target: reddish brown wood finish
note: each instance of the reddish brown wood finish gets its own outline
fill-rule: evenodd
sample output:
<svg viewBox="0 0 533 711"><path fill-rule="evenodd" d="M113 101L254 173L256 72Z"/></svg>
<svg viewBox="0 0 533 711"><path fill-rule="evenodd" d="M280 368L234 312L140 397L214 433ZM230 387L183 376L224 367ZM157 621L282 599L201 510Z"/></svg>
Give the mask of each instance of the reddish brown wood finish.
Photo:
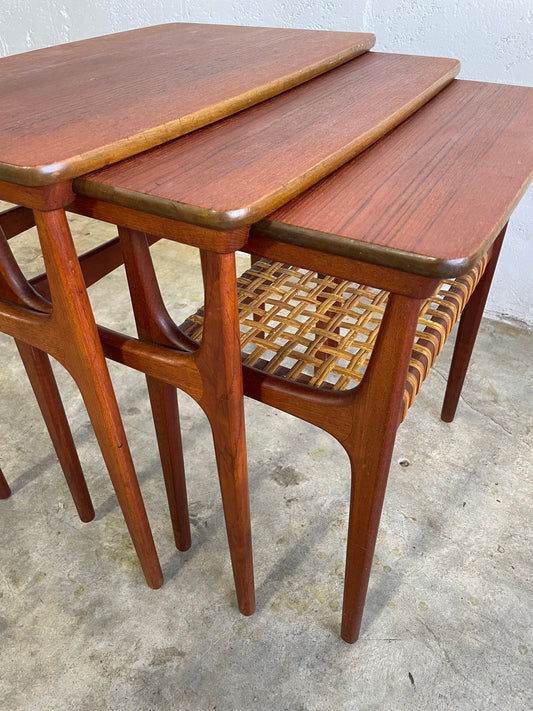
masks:
<svg viewBox="0 0 533 711"><path fill-rule="evenodd" d="M230 231L216 231L193 225L187 224L168 217L157 216L135 209L129 208L95 199L77 195L75 199L68 207L69 212L73 212L110 223L137 230L212 251L223 254L234 252L242 248L246 242L248 235L248 228Z"/></svg>
<svg viewBox="0 0 533 711"><path fill-rule="evenodd" d="M368 276L389 284L391 295L369 367L359 388L342 393L323 393L245 368L245 393L324 428L345 446L353 470L342 637L352 643L358 636L370 568L419 305L444 269L456 274L490 246L531 177L531 141L527 132L532 105L532 90L456 82L420 112L348 166L254 228L251 248L286 256L305 266L328 263L329 274ZM174 219L197 222L186 241L201 248L206 297L204 338L198 349L180 334L164 309L149 257L145 235L123 228L121 234L140 340L100 328L106 355L145 372L150 377L152 402L159 411L157 425L176 539L187 545L188 523L183 507L185 490L181 457L171 460L169 443L179 448L178 412L169 386L179 387L193 396L206 412L212 428L239 607L247 615L254 610L254 596L237 315L234 255L229 253L247 239L244 228L228 234L205 229L236 225L233 204L221 201L225 224L211 203L197 203L197 215L180 205L174 182L170 199L147 171L133 192L125 183L102 188L110 205L89 196L77 198L74 208L127 226L145 229L180 240L184 226L171 226ZM123 487L131 469L128 462L116 460L116 442L123 436L81 278L70 245L62 211L54 211L56 196L29 189L24 198L50 214L36 213L54 305L53 315L33 313L8 305L0 315L0 327L20 339L31 331L32 346L62 355L56 339L73 338L71 358L64 354L63 363L74 373L85 397L125 512L139 512L139 505L128 502ZM242 181L231 188L237 196L254 176L262 210L255 214L249 192L244 203L243 224L282 198L309 186L301 161L286 186L261 181L260 171L246 172L244 160L235 154ZM305 158L315 182L320 169L333 170L334 163L312 151ZM7 283L27 307L37 296L22 284ZM148 529L142 517L131 516L129 522L139 543ZM55 312L75 325L65 332L47 327ZM103 173L77 183L80 192L98 183ZM475 207L475 225L470 220L470 202L480 194L484 197ZM380 131L373 133L374 139L392 126L390 110ZM135 179L137 159L127 164L128 179ZM149 543L140 548L145 563L152 561ZM466 226L460 238L451 232L464 219ZM212 147L225 144L215 128ZM510 178L499 182L494 175L495 167ZM362 172L357 181L350 172L355 164ZM202 181L200 169L187 165L195 176ZM137 202L125 205L135 191ZM300 126L293 123L291 131L297 136ZM233 192L215 191L226 199ZM369 145L362 138L357 151ZM62 303L73 293L73 304ZM464 352L472 344L464 338ZM67 276L73 263L75 277Z"/></svg>
<svg viewBox="0 0 533 711"><path fill-rule="evenodd" d="M401 404L420 305L420 299L391 294L371 360L362 382L357 388L343 392L322 391L274 377L248 367L243 366L244 394L305 420L332 434L344 447L350 459L352 474L344 598L341 635L346 642L355 642L358 638L381 511L395 437L401 414ZM330 272L335 273L334 258Z"/></svg>
<svg viewBox="0 0 533 711"><path fill-rule="evenodd" d="M344 640L350 643L356 642L359 634L369 578L396 432L400 417L400 412L406 377L420 305L418 300L391 294L370 363L357 398L354 397L353 429L349 437L341 441L350 458L352 477L341 634Z"/></svg>
<svg viewBox="0 0 533 711"><path fill-rule="evenodd" d="M62 402L47 354L18 340L16 344L42 414L81 520L87 521L93 520L95 514ZM49 304L40 301L27 285L24 278L5 241L34 226L35 221L33 212L27 208L13 207L0 214L0 254L1 268L4 278L1 293L21 305L29 304L38 310L48 313L50 309ZM84 279L87 285L95 281L123 262L122 255L118 256L114 243L106 243L105 262L98 258L98 264L95 269L95 260L100 254L100 249L93 250L82 260L84 268ZM31 281L31 286L47 299L51 298L46 273ZM16 288L9 288L9 283Z"/></svg>
<svg viewBox="0 0 533 711"><path fill-rule="evenodd" d="M45 353L18 340L16 344L40 408L81 520L90 522L94 517L94 511L70 429L48 357ZM7 210L0 214L0 273L2 277L0 295L13 300L21 305L30 304L34 308L45 312L49 310L49 305L41 301L31 290L10 251L6 241L11 238L35 225L33 212L26 208L16 207ZM49 292L47 279L44 274L45 291Z"/></svg>
<svg viewBox="0 0 533 711"><path fill-rule="evenodd" d="M507 226L505 225L494 244L490 260L480 281L462 313L457 332L454 349L441 416L444 422L453 421L460 396L481 320L503 242Z"/></svg>
<svg viewBox="0 0 533 711"><path fill-rule="evenodd" d="M83 518L93 514L82 479L75 489L73 478L80 477L73 447L67 435L45 351L55 356L72 374L80 388L148 582L155 588L162 583L161 572L78 264L62 208L73 199L69 178L144 150L261 101L320 74L368 50L374 43L373 35L197 25L167 25L77 43L2 59L0 123L0 197L33 208L47 268L47 280L35 280L35 286L53 302L51 310L8 260L0 266L7 301L0 313L2 329L16 338L54 442L63 446L61 458ZM242 418L242 387L229 397L225 396L238 380L226 361L219 384L212 387L205 405L217 443L217 457L224 448L230 452L218 461L234 567L238 571L238 595L241 609L248 614L254 607L248 514L241 518L247 491ZM103 265L99 250L83 260L88 282L96 280L117 258L116 245L105 250L110 263ZM236 235L198 243L228 253L244 242L244 235ZM213 300L228 298L232 282L223 276L207 288ZM205 268L211 276L216 266L229 275L229 260L205 254ZM8 221L8 238L27 223L28 212L17 212ZM152 381L151 394L176 418L177 410ZM212 326L217 343L225 341L230 324ZM238 345L234 332L233 370L239 370ZM187 532L176 530L178 545L187 547ZM189 391L202 390L202 380L192 379ZM169 453L168 466L180 466L174 455ZM225 436L233 438L228 449L220 443ZM210 353L207 345L198 357L200 362ZM180 498L172 489L171 498ZM185 375L195 369L184 368Z"/></svg>
<svg viewBox="0 0 533 711"><path fill-rule="evenodd" d="M366 262L305 247L305 240L296 240L302 244L295 244L279 241L274 238L263 237L255 235L250 237L241 250L255 256L261 256L319 272L325 274L332 273L332 262L335 266L335 275L342 279L368 284L378 288L415 298L425 298L432 294L438 283L438 279L417 274L406 273L394 268ZM258 231L263 232L262 222ZM256 226L252 226L251 232L255 231Z"/></svg>
<svg viewBox="0 0 533 711"><path fill-rule="evenodd" d="M394 131L337 172L254 227L252 234L314 249L434 277L456 276L469 270L496 238L529 184L533 173L533 88L455 81Z"/></svg>
<svg viewBox="0 0 533 711"><path fill-rule="evenodd" d="M418 295L391 293L369 366L359 387L342 392L320 390L272 376L247 366L243 367L245 395L294 415L330 433L343 445L350 459L352 475L343 612L341 634L344 640L351 643L356 641L359 635L369 577L395 436L402 412L401 403L405 388L407 369L412 350L414 333L423 294L421 277L396 272L398 279L397 287L404 281L401 291L406 292L405 284L420 282ZM350 278L347 259L328 254L329 273ZM468 362L475 338L465 332L458 345L461 365ZM473 291L474 314L480 317L479 304L485 300L490 276L487 283L480 280L481 298ZM453 382L451 391L455 397L459 396L463 380L454 373L458 366L452 365L451 377ZM285 249L292 247L297 261L305 263L306 249L283 245ZM503 236L503 231L492 254L489 270L493 271ZM478 327L467 314L466 329ZM354 272L358 274L363 265L352 260ZM309 261L314 262L315 252L309 250ZM388 275L390 285L394 287L394 280ZM432 282L426 278L425 282L428 288ZM377 276L382 277L384 272L378 270ZM433 281L432 292L436 285Z"/></svg>
<svg viewBox="0 0 533 711"><path fill-rule="evenodd" d="M9 182L0 179L0 199L36 210L47 211L62 208L71 202L74 196L72 192L72 187L71 182L58 183L41 188L20 186L14 183Z"/></svg>
<svg viewBox="0 0 533 711"><path fill-rule="evenodd" d="M252 614L255 609L255 594L254 587L246 454L244 413L235 266L234 255L215 255L203 250L201 255L205 294L205 327L202 345L195 355L199 367L204 373L204 394L200 402L210 421L213 437L228 538L238 598L242 600L239 608L243 614ZM213 365L216 364L216 374L213 378Z"/></svg>
<svg viewBox="0 0 533 711"><path fill-rule="evenodd" d="M164 306L159 290L148 248L145 234L120 228L119 232L139 336L151 346L143 351L139 350L134 366L148 374L148 381L177 547L189 547L189 528L176 396L173 386L184 390L193 396L205 412L211 425L239 609L246 616L255 610L255 601L247 474L241 365L236 300L236 279L234 254L223 255L201 250L205 294L206 326L201 346L194 354L176 353L182 362L188 362L189 368L161 368L152 356L156 344L171 347L181 348L181 337ZM117 351L109 350L109 333L101 329L107 355L118 356Z"/></svg>
<svg viewBox="0 0 533 711"><path fill-rule="evenodd" d="M44 352L26 344L21 341L17 341L17 347L47 427L80 518L84 522L92 521L95 514L70 429L55 380L48 356Z"/></svg>
<svg viewBox="0 0 533 711"><path fill-rule="evenodd" d="M325 393L244 367L244 393L326 429L344 445L352 465L352 490L342 635L349 642L357 640L395 433L399 422L401 401L421 297L430 295L442 270L458 271L490 247L498 226L506 219L531 176L528 137L522 139L527 161L517 161L521 141L510 140L528 125L531 90L456 82L399 128L320 185L252 228L252 236L245 246L249 251L390 290L391 297L369 368L359 388L342 393ZM160 301L153 283L149 297L139 304L140 311L152 310L149 322L158 324L151 337L182 350L195 347L174 333L159 308L147 303ZM158 369L147 350L129 362L157 376ZM495 169L507 175L502 198L493 195L501 187ZM470 205L477 200L477 231L471 223ZM398 230L403 240L390 246L385 240ZM470 170L470 161L476 159L476 181ZM474 234L464 234L462 217ZM355 230L347 238L346 225ZM122 200L119 190L111 199ZM359 211L359 220L352 219L352 213ZM465 344L464 351L471 349L473 341ZM450 207L448 223L444 203ZM125 169L129 174L136 158ZM358 164L365 166L359 178ZM450 235L444 239L444 223ZM161 218L152 216L153 226ZM159 209L156 195L154 211ZM366 204L373 200L371 211ZM422 240L422 253L417 247Z"/></svg>
<svg viewBox="0 0 533 711"><path fill-rule="evenodd" d="M148 375L146 377L170 511L176 545L179 550L187 550L191 544L191 539L180 428L167 424L180 422L176 390L152 376ZM119 231L123 255L130 292L134 296L132 300L137 329L141 341L160 342L160 324L167 316L159 292L154 289L155 275L149 268L151 264L148 249L148 241L144 233L134 233L122 227ZM157 315L155 308L156 302L162 313Z"/></svg>
<svg viewBox="0 0 533 711"><path fill-rule="evenodd" d="M33 213L30 209L22 207L12 207L0 213L0 227L2 230L6 239L10 239L15 236L33 227L35 224Z"/></svg>
<svg viewBox="0 0 533 711"><path fill-rule="evenodd" d="M280 93L354 57L374 46L374 36L370 34L192 24L167 24L81 41L0 59L0 179L23 185L45 185L74 177L160 144Z"/></svg>
<svg viewBox="0 0 533 711"><path fill-rule="evenodd" d="M38 383L38 399L56 444L61 445L61 416L56 413L45 413L59 397L50 384L50 375L38 351L43 351L52 355L69 371L78 385L82 394L148 584L155 589L162 584L162 574L109 376L73 243L63 209L46 212L35 211L34 216L44 257L52 303L51 308L26 281L15 264L5 239L0 240L0 287L3 298L0 314L0 328L19 342L34 347L32 352L21 346L34 383ZM88 518L91 512L86 493L83 488L74 491L82 517ZM76 477L76 462L68 459L68 452L63 449L65 468L73 467L73 477ZM37 360L32 363L30 356Z"/></svg>
<svg viewBox="0 0 533 711"><path fill-rule="evenodd" d="M75 183L76 193L174 220L179 220L220 230L233 230L256 221L303 191L359 153L415 111L452 80L459 70L459 63L452 59L373 53L368 53L328 73L260 105L146 153L79 179Z"/></svg>
<svg viewBox="0 0 533 711"><path fill-rule="evenodd" d="M122 253L118 237L82 254L77 258L81 266L86 287L90 286L97 282L112 271L123 264L124 259ZM46 299L50 300L50 294L47 275L44 273L30 279L31 286L42 296ZM153 244L159 240L159 237L149 236L149 243Z"/></svg>
<svg viewBox="0 0 533 711"><path fill-rule="evenodd" d="M335 174L252 228L247 248L254 253L388 289L392 292L370 365L359 388L341 393L318 392L244 367L244 393L326 429L344 445L352 466L352 485L342 628L341 635L348 643L358 639L375 540L399 414L398 398L405 388L405 357L412 349L413 324L425 284L429 287L432 276L458 274L488 250L499 233L487 270L464 313L443 411L445 419L453 417L501 244L506 220L530 181L533 170L533 139L531 128L533 89L455 82L410 119Z"/></svg>
<svg viewBox="0 0 533 711"><path fill-rule="evenodd" d="M160 295L148 248L155 238L121 228L119 233L141 341L103 328L99 330L107 356L146 372L177 547L184 551L191 545L178 413L175 387L181 388L197 400L208 416L213 432L221 489L239 608L243 614L251 614L255 607L242 396L242 380L236 316L236 292L234 255L220 255L208 252L202 254L203 268L207 282L206 299L209 327L201 347L194 355L170 350L169 346L181 348L183 338L169 317ZM49 305L33 292L15 266L11 265L9 299L19 298L21 303L30 304L37 311L49 310ZM106 253L99 248L88 259L80 258L81 266L88 269L87 283L94 275L105 273L108 263ZM52 372L40 370L39 374L43 380L36 394L43 408L43 388L55 386ZM49 291L46 277L36 280L42 293ZM112 240L111 266L115 267L116 249ZM216 360L219 366L217 377L213 379L213 364ZM220 358L220 342L225 344L225 357ZM5 256L0 264L8 264ZM165 348L156 347L157 343L164 344Z"/></svg>
<svg viewBox="0 0 533 711"><path fill-rule="evenodd" d="M172 425L179 422L179 413L176 389L153 377L147 376L146 378L164 479L176 547L183 552L191 547L191 538L182 443L180 427Z"/></svg>

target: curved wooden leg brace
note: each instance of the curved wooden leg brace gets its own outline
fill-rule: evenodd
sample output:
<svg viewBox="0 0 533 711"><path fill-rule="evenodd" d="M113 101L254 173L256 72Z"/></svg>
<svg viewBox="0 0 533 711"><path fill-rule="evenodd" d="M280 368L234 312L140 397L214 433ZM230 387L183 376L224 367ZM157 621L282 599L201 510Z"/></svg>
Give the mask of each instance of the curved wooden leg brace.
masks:
<svg viewBox="0 0 533 711"><path fill-rule="evenodd" d="M94 511L58 390L48 357L44 352L30 346L21 341L15 341L43 416L81 520L90 522L94 517ZM0 295L8 301L48 314L51 308L49 303L42 299L27 282L10 249L7 240L34 225L33 213L25 208L14 208L0 215Z"/></svg>
<svg viewBox="0 0 533 711"><path fill-rule="evenodd" d="M359 635L369 578L394 443L402 411L402 402L406 379L421 303L418 299L391 293L370 361L361 383L354 389L343 393L321 392L293 383L270 377L251 368L244 367L245 392L249 396L305 420L328 432L340 442L347 452L351 463L352 478L341 635L349 643L355 642Z"/></svg>
<svg viewBox="0 0 533 711"><path fill-rule="evenodd" d="M17 346L58 457L81 520L90 522L94 517L94 510L82 471L63 406L48 357L45 353L21 341L16 341ZM7 240L35 225L33 213L29 209L17 207L0 214L0 294L7 300L44 313L50 313L51 306L28 284L9 247Z"/></svg>
<svg viewBox="0 0 533 711"><path fill-rule="evenodd" d="M191 538L186 485L177 395L176 388L162 381L147 375L147 384L165 484L176 546L180 550L185 551L191 546ZM151 259L147 234L119 227L119 236L131 297L138 335L143 343L156 343L173 347L172 335L174 331L174 325L164 305Z"/></svg>

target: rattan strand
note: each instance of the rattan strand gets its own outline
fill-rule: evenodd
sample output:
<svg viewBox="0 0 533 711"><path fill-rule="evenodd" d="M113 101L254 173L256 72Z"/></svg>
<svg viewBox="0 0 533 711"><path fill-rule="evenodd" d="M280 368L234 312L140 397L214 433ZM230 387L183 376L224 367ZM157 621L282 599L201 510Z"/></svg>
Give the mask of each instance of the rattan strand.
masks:
<svg viewBox="0 0 533 711"><path fill-rule="evenodd" d="M244 364L275 376L320 388L339 391L354 387L362 380L376 340L389 292L261 258L238 279L242 358ZM403 417L411 405L423 382L484 271L487 261L486 255L468 274L456 279L443 281L432 297L424 301L421 310L403 400ZM188 319L181 327L188 336L200 343L202 335L203 313L199 312Z"/></svg>

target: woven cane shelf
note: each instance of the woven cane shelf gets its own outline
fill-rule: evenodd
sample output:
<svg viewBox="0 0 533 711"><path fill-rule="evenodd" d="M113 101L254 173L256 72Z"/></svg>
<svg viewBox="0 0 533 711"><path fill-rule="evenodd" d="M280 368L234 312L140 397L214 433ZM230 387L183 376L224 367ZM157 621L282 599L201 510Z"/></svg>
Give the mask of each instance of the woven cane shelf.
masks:
<svg viewBox="0 0 533 711"><path fill-rule="evenodd" d="M362 380L375 343L388 298L388 292L262 258L239 277L238 296L243 364L274 376L322 389L341 391L353 388ZM433 296L422 303L403 399L403 418L413 402L423 382L483 273L487 262L486 255L472 270L462 277L441 282ZM181 325L181 330L198 343L202 339L203 314L201 310Z"/></svg>

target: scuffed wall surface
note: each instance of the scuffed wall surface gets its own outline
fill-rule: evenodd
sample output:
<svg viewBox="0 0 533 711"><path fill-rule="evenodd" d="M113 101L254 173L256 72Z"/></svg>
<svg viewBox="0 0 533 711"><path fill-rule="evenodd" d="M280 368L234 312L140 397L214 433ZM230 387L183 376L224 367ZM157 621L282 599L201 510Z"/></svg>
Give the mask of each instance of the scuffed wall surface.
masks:
<svg viewBox="0 0 533 711"><path fill-rule="evenodd" d="M195 1L183 0L183 18L188 21L269 26L281 26L314 29L349 30L360 29L366 0L327 0L323 2L316 0L201 0Z"/></svg>
<svg viewBox="0 0 533 711"><path fill-rule="evenodd" d="M214 22L232 24L284 26L323 29L373 31L377 37L376 50L458 57L462 63L462 78L518 84L533 85L533 4L531 0L126 0L63 0L0 0L0 56L111 32L172 21ZM521 320L533 327L533 190L530 189L513 216L488 305L488 312Z"/></svg>
<svg viewBox="0 0 533 711"><path fill-rule="evenodd" d="M411 0L405 3L394 0L366 0L366 22L377 35L380 49L391 52L402 52L456 56L462 60L462 77L466 78L527 85L533 83L533 3L529 0Z"/></svg>
<svg viewBox="0 0 533 711"><path fill-rule="evenodd" d="M134 28L182 20L182 3L173 0L6 0L0 0L0 57L43 47Z"/></svg>

